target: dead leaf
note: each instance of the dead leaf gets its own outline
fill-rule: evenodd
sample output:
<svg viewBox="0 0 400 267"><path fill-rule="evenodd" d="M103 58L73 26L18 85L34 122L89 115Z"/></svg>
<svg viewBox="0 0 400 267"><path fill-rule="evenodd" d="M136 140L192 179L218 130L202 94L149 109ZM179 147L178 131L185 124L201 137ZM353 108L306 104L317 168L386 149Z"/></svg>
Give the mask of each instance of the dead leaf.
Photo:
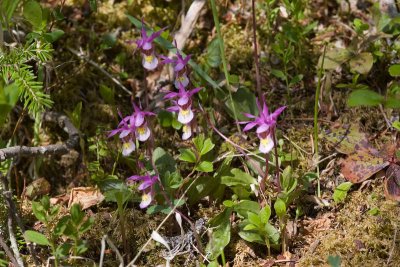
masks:
<svg viewBox="0 0 400 267"><path fill-rule="evenodd" d="M342 165L341 172L346 179L353 183L360 183L368 179L373 175L389 165L389 162L385 160L381 157L371 154L364 150L360 150L356 153L352 154L342 161Z"/></svg>
<svg viewBox="0 0 400 267"><path fill-rule="evenodd" d="M44 178L40 178L35 180L27 186L24 192L24 196L31 200L36 199L36 198L50 193L51 187L50 183L45 179Z"/></svg>
<svg viewBox="0 0 400 267"><path fill-rule="evenodd" d="M80 204L83 210L100 203L104 200L104 196L100 191L98 188L88 187L78 187L72 189L70 195L68 206L69 207L76 203Z"/></svg>
<svg viewBox="0 0 400 267"><path fill-rule="evenodd" d="M396 164L390 164L386 172L386 177L384 185L384 190L386 198L391 200L400 201L400 166Z"/></svg>
<svg viewBox="0 0 400 267"><path fill-rule="evenodd" d="M354 153L354 152L360 144L364 144L368 143L368 140L366 134L361 132L358 126L353 124L349 125L337 125L325 133L325 139L332 144L338 152L346 155Z"/></svg>

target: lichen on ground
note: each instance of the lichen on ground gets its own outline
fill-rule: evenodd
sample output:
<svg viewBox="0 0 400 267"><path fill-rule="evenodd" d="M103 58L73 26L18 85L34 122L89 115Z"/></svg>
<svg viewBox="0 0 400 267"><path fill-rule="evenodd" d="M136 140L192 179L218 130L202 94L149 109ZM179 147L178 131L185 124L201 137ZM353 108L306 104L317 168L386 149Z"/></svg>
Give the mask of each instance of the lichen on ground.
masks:
<svg viewBox="0 0 400 267"><path fill-rule="evenodd" d="M304 248L303 255L299 262L299 266L318 266L326 264L328 257L337 255L341 258L342 266L394 266L400 262L400 249L398 228L400 224L400 219L399 215L400 209L399 204L386 200L383 194L383 188L382 181L376 181L371 190L366 189L353 191L346 200L346 202L335 215L329 228L316 234L313 241L318 240L321 242L313 252L308 245Z"/></svg>

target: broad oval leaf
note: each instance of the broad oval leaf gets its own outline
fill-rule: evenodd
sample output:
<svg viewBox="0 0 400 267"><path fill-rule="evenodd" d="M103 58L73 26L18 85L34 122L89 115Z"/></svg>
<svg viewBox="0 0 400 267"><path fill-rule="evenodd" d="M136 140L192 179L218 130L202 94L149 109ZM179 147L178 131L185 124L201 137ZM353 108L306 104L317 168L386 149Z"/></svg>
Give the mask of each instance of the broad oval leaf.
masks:
<svg viewBox="0 0 400 267"><path fill-rule="evenodd" d="M359 106L376 106L385 102L384 96L383 96L376 92L368 89L360 89L352 92L349 97L347 101L348 106L352 107Z"/></svg>
<svg viewBox="0 0 400 267"><path fill-rule="evenodd" d="M44 245L49 246L50 244L48 239L42 234L36 231L28 230L24 233L25 238L29 241L35 243L39 245Z"/></svg>
<svg viewBox="0 0 400 267"><path fill-rule="evenodd" d="M367 52L363 52L356 56L349 60L351 61L349 62L351 71L356 72L360 74L368 74L368 73L371 69L373 65L373 57L371 53Z"/></svg>
<svg viewBox="0 0 400 267"><path fill-rule="evenodd" d="M221 183L226 185L229 186L244 185L244 186L257 183L256 179L254 178L250 175L240 170L240 169L235 168L230 171L231 175L227 176L222 176L221 181Z"/></svg>

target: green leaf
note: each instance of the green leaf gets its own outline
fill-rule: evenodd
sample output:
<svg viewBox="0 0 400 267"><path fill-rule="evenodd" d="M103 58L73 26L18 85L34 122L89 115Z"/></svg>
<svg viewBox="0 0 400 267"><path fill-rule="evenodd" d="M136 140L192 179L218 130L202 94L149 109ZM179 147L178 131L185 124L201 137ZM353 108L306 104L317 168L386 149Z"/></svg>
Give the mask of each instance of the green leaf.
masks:
<svg viewBox="0 0 400 267"><path fill-rule="evenodd" d="M35 244L49 246L50 244L48 239L42 234L36 231L28 230L24 232L24 235L26 240L27 240L30 242L37 243Z"/></svg>
<svg viewBox="0 0 400 267"><path fill-rule="evenodd" d="M204 134L200 134L194 138L193 139L193 143L195 146L197 151L200 152L202 149L204 145L204 141L205 139Z"/></svg>
<svg viewBox="0 0 400 267"><path fill-rule="evenodd" d="M162 110L157 114L157 118L159 123L162 127L171 127L172 125L173 117L173 113L163 110Z"/></svg>
<svg viewBox="0 0 400 267"><path fill-rule="evenodd" d="M70 114L71 120L74 126L78 129L80 129L81 123L81 116L82 106L82 102L79 102L75 107L72 113Z"/></svg>
<svg viewBox="0 0 400 267"><path fill-rule="evenodd" d="M260 207L259 203L254 201L248 200L243 200L234 206L234 211L238 213L238 215L239 215L244 218L247 218L248 212L250 212L258 214L260 211Z"/></svg>
<svg viewBox="0 0 400 267"><path fill-rule="evenodd" d="M56 236L61 236L64 232L70 220L70 216L65 216L61 218L56 225L53 231L53 234Z"/></svg>
<svg viewBox="0 0 400 267"><path fill-rule="evenodd" d="M98 11L97 10L97 0L89 0L90 9L94 12Z"/></svg>
<svg viewBox="0 0 400 267"><path fill-rule="evenodd" d="M334 192L333 195L333 200L337 203L344 201L345 197L346 199L347 194L350 189L352 185L352 183L350 182L344 182L336 187Z"/></svg>
<svg viewBox="0 0 400 267"><path fill-rule="evenodd" d="M208 138L204 141L203 146L200 152L200 155L204 155L211 151L214 147L215 146L212 142L210 138Z"/></svg>
<svg viewBox="0 0 400 267"><path fill-rule="evenodd" d="M193 185L190 188L187 194L188 196L188 200L190 204L194 204L196 203L203 198L210 195L221 186L218 178L209 176L200 176L202 177L197 178Z"/></svg>
<svg viewBox="0 0 400 267"><path fill-rule="evenodd" d="M43 207L40 203L32 201L32 210L34 214L37 219L44 223L48 223L47 222L46 212Z"/></svg>
<svg viewBox="0 0 400 267"><path fill-rule="evenodd" d="M252 212L248 212L247 217L249 222L253 224L258 227L261 227L262 225L262 223L260 217L259 218L258 214Z"/></svg>
<svg viewBox="0 0 400 267"><path fill-rule="evenodd" d="M65 244L60 245L56 248L56 252L54 253L58 256L56 257L65 257L69 255L69 252L72 247L72 244L68 243L63 243Z"/></svg>
<svg viewBox="0 0 400 267"><path fill-rule="evenodd" d="M230 217L232 209L226 208L223 212L219 214L210 221L210 223L214 228L206 248L210 260L214 260L221 254L225 247L229 244L231 232Z"/></svg>
<svg viewBox="0 0 400 267"><path fill-rule="evenodd" d="M258 227L256 225L252 224L248 224L242 229L245 231L249 231L258 229Z"/></svg>
<svg viewBox="0 0 400 267"><path fill-rule="evenodd" d="M259 215L262 223L265 224L268 222L271 214L271 208L267 205L261 209Z"/></svg>
<svg viewBox="0 0 400 267"><path fill-rule="evenodd" d="M190 149L179 149L180 152L179 159L186 162L192 163L196 163L197 159L195 153Z"/></svg>
<svg viewBox="0 0 400 267"><path fill-rule="evenodd" d="M296 84L302 80L304 76L301 74L299 74L297 75L290 80L289 84L292 85Z"/></svg>
<svg viewBox="0 0 400 267"><path fill-rule="evenodd" d="M58 40L64 35L64 31L59 29L56 29L52 31L53 32L43 34L44 37L49 43L53 43Z"/></svg>
<svg viewBox="0 0 400 267"><path fill-rule="evenodd" d="M280 237L280 232L272 225L268 223L265 225L264 229L267 234L270 241L274 244L278 244Z"/></svg>
<svg viewBox="0 0 400 267"><path fill-rule="evenodd" d="M274 208L277 215L277 216L281 218L285 216L286 212L286 205L284 201L280 198L279 198L275 201L274 206Z"/></svg>
<svg viewBox="0 0 400 267"><path fill-rule="evenodd" d="M199 165L195 168L197 171L206 172L212 172L213 170L213 163L208 161L203 161L198 164Z"/></svg>
<svg viewBox="0 0 400 267"><path fill-rule="evenodd" d="M161 176L168 171L172 173L176 171L176 163L174 158L167 152L162 148L161 147L157 147L153 152L153 156L152 157L155 164L160 175Z"/></svg>
<svg viewBox="0 0 400 267"><path fill-rule="evenodd" d="M371 53L367 52L363 52L352 58L351 58L349 62L351 71L356 72L360 74L368 74L371 69L373 65L373 57Z"/></svg>
<svg viewBox="0 0 400 267"><path fill-rule="evenodd" d="M329 265L331 266L329 267L340 267L341 265L341 260L340 256L336 255L335 256L331 255L330 255L327 260Z"/></svg>
<svg viewBox="0 0 400 267"><path fill-rule="evenodd" d="M240 237L246 241L251 242L253 242L265 245L265 242L262 236L260 236L260 234L253 232L244 231L240 231L239 234Z"/></svg>
<svg viewBox="0 0 400 267"><path fill-rule="evenodd" d="M274 76L284 81L286 81L286 76L283 71L276 69L272 69L271 72Z"/></svg>
<svg viewBox="0 0 400 267"><path fill-rule="evenodd" d="M207 63L210 67L215 68L219 67L222 61L221 56L219 44L219 40L218 38L214 38L209 44L207 47Z"/></svg>
<svg viewBox="0 0 400 267"><path fill-rule="evenodd" d="M396 77L400 76L400 64L393 64L395 65L391 65L389 68L389 73L392 77Z"/></svg>
<svg viewBox="0 0 400 267"><path fill-rule="evenodd" d="M80 235L81 235L90 229L94 222L94 218L92 217L88 217L90 218L87 218L85 222L82 224L78 230Z"/></svg>
<svg viewBox="0 0 400 267"><path fill-rule="evenodd" d="M239 88L236 92L232 94L232 97L236 112L239 121L245 121L249 119L247 117L242 114L246 113L249 113L254 115L258 115L258 109L256 103L256 98L253 92L252 92L246 88L243 87L239 87ZM229 98L225 103L228 113L233 119L235 119L233 111L232 101Z"/></svg>
<svg viewBox="0 0 400 267"><path fill-rule="evenodd" d="M221 183L226 185L228 186L232 186L241 185L248 186L251 184L256 184L257 182L255 178L254 178L250 175L240 170L240 169L235 168L230 171L231 175L227 176L222 176L221 181Z"/></svg>
<svg viewBox="0 0 400 267"><path fill-rule="evenodd" d="M369 215L376 216L380 214L380 212L379 208L375 207L371 209L367 212Z"/></svg>
<svg viewBox="0 0 400 267"><path fill-rule="evenodd" d="M1 15L5 15L5 20L6 18L7 22L10 22L11 19L20 1L21 0L3 0L1 4Z"/></svg>
<svg viewBox="0 0 400 267"><path fill-rule="evenodd" d="M85 213L81 210L81 206L78 204L76 203L71 206L70 211L72 221L75 225L79 225L82 221L84 217Z"/></svg>
<svg viewBox="0 0 400 267"><path fill-rule="evenodd" d="M324 64L323 69L328 70L334 70L338 68L342 64L351 58L352 54L347 49L341 48L331 48L330 50L326 52L324 60ZM321 55L318 62L318 68L321 68L323 55Z"/></svg>
<svg viewBox="0 0 400 267"><path fill-rule="evenodd" d="M23 14L26 20L27 19L35 29L40 29L42 26L42 9L39 3L35 1L31 0L31 1L26 2L23 8Z"/></svg>
<svg viewBox="0 0 400 267"><path fill-rule="evenodd" d="M100 94L102 98L105 102L107 104L114 105L115 103L115 97L114 90L111 88L103 84L100 84L99 90L100 88Z"/></svg>
<svg viewBox="0 0 400 267"><path fill-rule="evenodd" d="M359 106L376 106L383 103L384 101L384 97L376 92L366 89L359 89L361 90L356 90L351 93L347 101L348 106L352 107Z"/></svg>

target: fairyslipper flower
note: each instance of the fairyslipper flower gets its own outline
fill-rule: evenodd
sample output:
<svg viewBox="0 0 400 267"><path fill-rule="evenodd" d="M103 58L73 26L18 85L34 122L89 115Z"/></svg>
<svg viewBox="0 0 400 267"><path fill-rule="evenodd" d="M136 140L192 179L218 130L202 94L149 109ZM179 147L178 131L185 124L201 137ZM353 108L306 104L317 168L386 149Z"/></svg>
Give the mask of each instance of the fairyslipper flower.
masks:
<svg viewBox="0 0 400 267"><path fill-rule="evenodd" d="M247 131L257 126L256 132L258 137L260 140L259 150L263 153L269 153L274 146L274 142L271 134L273 130L276 125L278 116L282 113L286 106L283 106L274 111L272 114L269 113L268 108L264 100L261 108L261 104L257 99L257 105L259 112L259 116L255 116L251 114L243 114L247 117L255 120L251 121L239 122L246 125L243 130Z"/></svg>
<svg viewBox="0 0 400 267"><path fill-rule="evenodd" d="M178 121L183 124L187 124L192 121L193 117L194 119L194 114L191 108L192 104L192 100L191 97L202 89L203 88L196 88L192 90L186 91L184 87L180 83L179 88L179 92L171 92L165 95L163 99L172 99L177 98L178 100L177 101L173 100L174 106L171 107L166 110L168 110L174 112L178 112Z"/></svg>
<svg viewBox="0 0 400 267"><path fill-rule="evenodd" d="M151 133L146 120L146 116L153 116L156 114L151 112L143 111L137 106L133 102L133 106L134 112L130 115L122 118L122 115L119 111L119 116L121 117L121 121L116 129L110 131L108 137L111 137L119 133L119 138L123 141L122 152L123 156L129 156L136 148L135 144L135 140L137 139L142 142L146 141L150 137Z"/></svg>
<svg viewBox="0 0 400 267"><path fill-rule="evenodd" d="M153 41L162 34L161 33L166 29L164 28L159 31L153 33L149 36L148 37L145 28L142 26L141 34L141 38L137 40L136 39L137 48L141 50L142 56L143 57L142 62L143 67L147 69L148 70L154 70L158 65L158 59L154 51L154 46ZM142 20L142 24L143 26L143 22Z"/></svg>
<svg viewBox="0 0 400 267"><path fill-rule="evenodd" d="M153 186L154 184L158 182L158 176L151 176L147 174L142 176L138 175L134 175L128 178L127 179L128 183L139 181L143 182L139 185L138 190L143 191L142 200L140 204L140 208L145 208L150 205L154 197L155 193Z"/></svg>
<svg viewBox="0 0 400 267"><path fill-rule="evenodd" d="M123 148L122 152L123 156L127 156L131 154L135 149L136 148L134 140L135 136L135 130L136 132L135 126L131 123L130 122L131 116L126 116L128 117L123 118L121 113L119 111L119 115L122 119L117 128L111 131L110 131L108 136L109 138L117 134L119 134L119 138L123 141L122 149Z"/></svg>
<svg viewBox="0 0 400 267"><path fill-rule="evenodd" d="M152 116L156 115L155 113L151 112L143 111L137 106L133 103L134 112L131 117L130 122L132 124L135 126L135 133L138 140L143 142L146 141L150 137L151 133L150 129L147 125L146 116Z"/></svg>
<svg viewBox="0 0 400 267"><path fill-rule="evenodd" d="M188 55L184 58L182 54L177 50L176 54L176 58L172 59L168 58L169 57L162 56L160 57L164 60L162 62L165 64L173 64L175 76L175 80L174 83L175 87L179 89L181 87L179 86L187 87L189 83L189 79L187 75L187 65L192 55Z"/></svg>

